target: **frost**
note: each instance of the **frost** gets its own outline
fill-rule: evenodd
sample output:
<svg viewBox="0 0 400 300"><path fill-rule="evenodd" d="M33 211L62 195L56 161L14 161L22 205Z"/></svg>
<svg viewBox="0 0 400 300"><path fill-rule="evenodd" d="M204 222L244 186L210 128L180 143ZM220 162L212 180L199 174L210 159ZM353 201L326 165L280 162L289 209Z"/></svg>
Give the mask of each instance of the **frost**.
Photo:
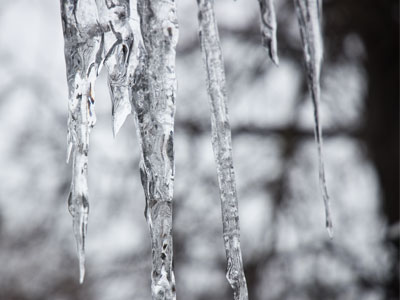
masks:
<svg viewBox="0 0 400 300"><path fill-rule="evenodd" d="M144 48L141 48L139 65L136 71L132 89L133 103L137 128L137 132L141 147L141 161L140 166L141 178L146 200L145 216L150 230L152 254L152 299L176 299L175 282L173 267L172 214L173 185L175 168L174 161L174 147L173 140L176 91L177 85L175 71L175 51L178 38L178 25L175 4L175 0L139 0L138 5Z"/></svg>
<svg viewBox="0 0 400 300"><path fill-rule="evenodd" d="M306 65L308 83L311 94L314 107L315 131L315 138L317 143L319 168L319 176L320 186L325 206L326 227L331 238L333 235L333 227L331 217L329 197L326 184L322 146L322 130L320 122L319 103L320 105L320 74L323 55L323 45L321 31L322 6L320 0L295 0L295 3L303 46Z"/></svg>
<svg viewBox="0 0 400 300"><path fill-rule="evenodd" d="M222 212L223 236L227 260L227 270L226 277L234 292L234 300L247 300L248 296L246 280L244 275L242 257L240 245L240 231L239 224L238 203L232 155L232 147L230 126L228 115L225 76L222 56L217 26L214 13L213 0L198 0L199 12L199 20L200 30L199 32L203 57L207 73L207 83L211 109L212 139L213 150L217 167L217 171L220 193Z"/></svg>
<svg viewBox="0 0 400 300"><path fill-rule="evenodd" d="M266 48L271 59L275 65L279 66L279 59L277 49L277 24L275 11L274 6L274 0L259 0L261 19L261 24L260 22L262 41L262 45Z"/></svg>
<svg viewBox="0 0 400 300"><path fill-rule="evenodd" d="M101 56L103 44L99 28L93 21L94 16L86 12L94 10L91 2L85 1L61 0L61 10L65 48L65 54L69 92L68 145L67 162L72 152L73 157L72 172L72 181L68 201L68 207L73 219L73 229L77 245L80 270L80 282L83 282L85 271L84 265L85 259L85 242L89 209L87 178L89 143L89 136L91 128L95 125L96 119L94 108L94 83L101 66Z"/></svg>

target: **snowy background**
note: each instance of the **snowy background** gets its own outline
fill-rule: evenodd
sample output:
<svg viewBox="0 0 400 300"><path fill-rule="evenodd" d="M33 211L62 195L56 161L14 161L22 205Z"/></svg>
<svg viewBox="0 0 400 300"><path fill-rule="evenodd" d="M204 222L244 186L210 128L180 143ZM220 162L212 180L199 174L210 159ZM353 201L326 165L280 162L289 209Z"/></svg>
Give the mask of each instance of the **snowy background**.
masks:
<svg viewBox="0 0 400 300"><path fill-rule="evenodd" d="M298 28L292 1L276 1L278 21L280 68L273 66L260 44L258 4L256 0L217 0L216 9L226 68L240 211L242 248L250 300L291 299L349 299L360 300L397 299L398 287L398 93L391 83L398 84L398 43L391 39L391 33L398 40L398 3L367 1L324 1L326 58L322 78L322 117L325 133L325 163L334 219L335 239L331 242L324 227L324 212L317 179L317 153L314 145L312 107L306 87ZM87 277L82 287L78 283L78 266L70 216L66 201L71 178L71 166L65 164L66 148L67 92L59 2L53 0L0 0L0 300L109 300L150 299L150 240L143 212L145 202L138 171L139 153L133 119L129 118L115 140L111 135L111 106L104 71L97 82L96 97L97 124L91 135L89 179L91 209L89 219L87 247ZM176 170L174 208L174 259L178 298L184 300L232 300L230 288L225 278L225 263L218 188L210 136L210 115L197 33L197 1L179 0L178 4L180 32L177 60L178 94L175 139ZM382 35L379 30L384 26L394 29ZM370 21L375 13L377 20Z"/></svg>

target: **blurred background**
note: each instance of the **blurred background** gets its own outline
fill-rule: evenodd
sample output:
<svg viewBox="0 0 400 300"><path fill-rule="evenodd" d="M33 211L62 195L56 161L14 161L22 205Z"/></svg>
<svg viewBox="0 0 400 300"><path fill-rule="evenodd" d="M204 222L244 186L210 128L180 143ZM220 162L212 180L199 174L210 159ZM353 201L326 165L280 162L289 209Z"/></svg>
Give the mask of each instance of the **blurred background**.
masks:
<svg viewBox="0 0 400 300"><path fill-rule="evenodd" d="M271 63L260 43L258 2L254 0L218 0L215 5L226 68L236 176L239 198L242 248L250 300L352 299L357 300L398 299L399 285L399 129L399 1L345 0L323 0L325 57L322 76L322 111L327 179L332 202L336 238L331 242L324 227L324 209L318 186L317 153L313 135L313 114L304 74L302 51L293 0L275 1L278 20L278 45L281 64L278 69ZM78 283L78 265L71 221L66 202L71 178L71 166L66 164L67 88L59 0L0 0L0 300L109 300L150 299L150 240L143 212L145 201L139 177L139 151L133 119L129 118L116 139L112 139L110 102L105 73L101 74L96 87L97 124L91 135L89 178L91 212L89 218L87 246L87 277L82 287ZM176 118L176 168L174 210L174 256L178 300L232 300L232 293L225 277L225 262L218 187L210 137L210 116L197 30L197 1L179 0L178 5L180 28L180 40L177 53L177 74L179 85Z"/></svg>

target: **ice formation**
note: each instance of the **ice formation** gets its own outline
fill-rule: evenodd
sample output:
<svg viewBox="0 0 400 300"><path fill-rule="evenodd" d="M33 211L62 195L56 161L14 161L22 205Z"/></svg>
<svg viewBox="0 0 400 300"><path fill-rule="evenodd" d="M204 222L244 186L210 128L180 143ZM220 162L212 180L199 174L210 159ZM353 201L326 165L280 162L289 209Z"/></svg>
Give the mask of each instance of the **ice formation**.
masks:
<svg viewBox="0 0 400 300"><path fill-rule="evenodd" d="M323 44L321 32L322 5L320 0L295 0L296 11L297 13L303 47L306 66L308 84L312 99L314 108L315 130L315 135L318 151L319 175L320 186L325 207L326 223L326 227L330 237L333 237L333 228L330 209L330 203L326 183L322 146L322 131L320 119L320 77L321 65L323 57Z"/></svg>
<svg viewBox="0 0 400 300"><path fill-rule="evenodd" d="M199 14L199 24L200 28L199 32L202 52L207 75L207 87L210 103L211 110L212 144L216 163L221 202L223 230L223 236L227 261L227 270L226 277L234 292L234 300L248 300L247 286L243 268L242 256L240 245L240 230L239 223L238 202L232 154L232 149L231 132L228 114L226 88L224 67L217 26L213 6L214 0L198 0Z"/></svg>
<svg viewBox="0 0 400 300"><path fill-rule="evenodd" d="M145 216L150 230L152 251L152 271L151 276L152 298L157 299L176 299L175 282L173 267L172 213L173 186L175 169L174 158L174 119L177 84L175 72L175 50L178 39L178 27L175 0L139 0L138 11L141 22L141 29L144 47L141 52L139 64L132 89L132 97L138 136L141 147L141 155L140 172L146 200Z"/></svg>
<svg viewBox="0 0 400 300"><path fill-rule="evenodd" d="M96 122L94 92L95 81L103 65L107 68L112 107L113 132L115 136L130 113L134 113L141 150L140 173L146 201L145 215L151 235L152 259L151 287L153 300L176 299L175 282L173 269L172 206L174 174L174 122L177 85L175 70L176 47L178 39L178 25L175 0L61 0L61 11L65 48L65 56L69 94L68 139L67 162L72 154L72 181L67 205L73 218L73 229L77 244L80 270L80 283L84 280L85 244L89 209L87 180L88 170L89 135ZM212 142L217 170L222 212L223 236L227 260L227 278L234 292L234 300L248 300L248 294L241 253L238 202L233 164L231 133L228 114L224 66L214 11L214 0L197 0L199 9L199 30L202 53L207 75L207 85L211 112ZM318 147L319 175L326 214L326 224L329 234L332 235L332 225L322 152L322 133L319 114L320 90L320 74L323 51L321 32L321 5L319 0L295 0L306 64L307 78L313 101L315 122L315 135ZM273 0L260 0L262 44L266 47L273 62L279 64L276 33L277 25Z"/></svg>
<svg viewBox="0 0 400 300"><path fill-rule="evenodd" d="M72 154L73 159L72 168L72 181L68 201L68 207L73 219L73 229L77 245L80 269L80 282L83 282L85 271L84 265L85 259L85 242L89 209L87 179L89 143L89 134L96 121L94 106L94 83L101 66L102 46L101 30L93 20L94 16L86 12L97 8L88 1L62 0L61 5L61 10L65 48L65 54L69 95L68 141L67 162Z"/></svg>
<svg viewBox="0 0 400 300"><path fill-rule="evenodd" d="M68 203L69 210L73 218L73 230L77 243L80 271L80 282L83 282L85 270L85 242L89 209L87 180L88 170L89 134L96 121L94 106L94 83L104 63L107 67L112 104L113 130L115 136L131 110L131 103L130 88L133 83L135 71L138 64L141 37L136 7L136 1L122 0L111 1L107 0L61 0L61 12L65 47L65 55L69 93L68 143L67 162L72 154L73 164L72 180Z"/></svg>
<svg viewBox="0 0 400 300"><path fill-rule="evenodd" d="M277 46L277 23L274 5L274 0L259 0L261 20L260 24L261 30L261 37L262 45L266 48L271 59L275 65L279 65L279 60Z"/></svg>

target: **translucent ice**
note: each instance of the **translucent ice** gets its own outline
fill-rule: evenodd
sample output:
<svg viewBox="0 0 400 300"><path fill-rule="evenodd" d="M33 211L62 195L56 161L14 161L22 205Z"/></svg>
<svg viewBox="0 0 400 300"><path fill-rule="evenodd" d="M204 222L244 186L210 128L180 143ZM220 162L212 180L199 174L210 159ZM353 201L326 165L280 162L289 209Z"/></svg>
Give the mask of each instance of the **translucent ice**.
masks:
<svg viewBox="0 0 400 300"><path fill-rule="evenodd" d="M139 64L135 73L134 83L132 87L133 102L137 131L141 146L141 161L140 166L141 178L146 200L145 216L150 230L152 253L152 271L151 275L152 287L152 296L153 300L176 299L175 282L173 266L172 217L172 209L173 187L175 167L174 162L174 125L176 90L177 86L175 71L175 51L178 38L178 28L175 0L138 0L138 12L140 17L143 42L143 47L139 44Z"/></svg>
<svg viewBox="0 0 400 300"><path fill-rule="evenodd" d="M103 50L102 31L96 23L96 14L89 13L97 10L92 1L86 0L79 1L69 0L61 0L61 11L65 48L65 55L69 93L68 106L69 110L68 125L68 148L67 161L73 153L72 180L68 201L68 207L73 219L73 229L77 245L80 269L80 282L82 283L84 278L85 246L89 208L87 178L89 143L89 134L96 121L94 106L94 82L101 66L101 54Z"/></svg>
<svg viewBox="0 0 400 300"><path fill-rule="evenodd" d="M277 49L277 24L275 11L274 4L274 0L259 0L261 19L261 28L262 44L267 50L271 59L275 64L275 65L279 65L279 59Z"/></svg>
<svg viewBox="0 0 400 300"><path fill-rule="evenodd" d="M113 132L115 136L132 110L130 98L130 86L132 85L135 70L138 64L138 44L141 39L135 35L131 27L131 6L136 6L136 1L122 0L115 0L111 2L104 0L96 0L99 16L100 24L109 29L104 35L104 63L107 67L108 75L109 87L112 103L112 110Z"/></svg>
<svg viewBox="0 0 400 300"><path fill-rule="evenodd" d="M319 109L320 101L320 74L323 55L323 45L321 31L322 8L320 0L295 0L295 4L296 8L305 57L307 75L309 88L311 93L314 108L315 130L315 136L318 149L319 177L320 185L325 206L326 226L329 236L333 238L333 226L331 217L329 196L327 190L324 166L322 146L322 132Z"/></svg>
<svg viewBox="0 0 400 300"><path fill-rule="evenodd" d="M238 203L232 155L232 150L231 133L228 114L226 88L224 67L216 20L214 15L213 0L198 0L199 14L199 22L200 28L199 32L202 52L207 75L207 84L211 110L212 142L216 165L220 192L222 214L223 232L223 236L227 260L227 270L226 277L234 292L234 300L247 300L248 296L246 280L244 275L242 257L240 245L240 231L239 224Z"/></svg>

